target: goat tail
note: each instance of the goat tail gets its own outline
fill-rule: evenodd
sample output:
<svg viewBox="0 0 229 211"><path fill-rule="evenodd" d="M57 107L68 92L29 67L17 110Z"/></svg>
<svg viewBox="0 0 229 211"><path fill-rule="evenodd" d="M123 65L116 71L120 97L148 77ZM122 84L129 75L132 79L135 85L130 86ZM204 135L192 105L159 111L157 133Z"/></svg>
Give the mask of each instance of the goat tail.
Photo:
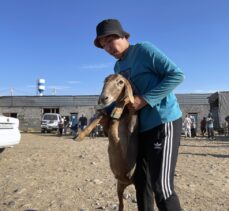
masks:
<svg viewBox="0 0 229 211"><path fill-rule="evenodd" d="M102 119L103 117L103 115L98 116L95 120L94 120L84 129L80 132L77 138L77 140L82 141L85 137L91 133L91 132Z"/></svg>

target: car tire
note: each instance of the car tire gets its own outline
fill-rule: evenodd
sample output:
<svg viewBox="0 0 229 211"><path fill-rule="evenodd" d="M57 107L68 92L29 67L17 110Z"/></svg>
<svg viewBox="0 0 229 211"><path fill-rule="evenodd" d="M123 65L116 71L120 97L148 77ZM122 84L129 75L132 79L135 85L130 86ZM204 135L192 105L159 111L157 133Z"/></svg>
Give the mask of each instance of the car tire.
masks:
<svg viewBox="0 0 229 211"><path fill-rule="evenodd" d="M0 153L2 153L5 149L6 148L0 148Z"/></svg>

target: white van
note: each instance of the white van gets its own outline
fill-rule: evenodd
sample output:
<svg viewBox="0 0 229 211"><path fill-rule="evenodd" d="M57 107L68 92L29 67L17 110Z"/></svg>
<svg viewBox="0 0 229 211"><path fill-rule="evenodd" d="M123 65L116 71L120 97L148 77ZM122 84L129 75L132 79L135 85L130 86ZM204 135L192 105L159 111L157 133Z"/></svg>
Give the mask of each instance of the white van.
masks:
<svg viewBox="0 0 229 211"><path fill-rule="evenodd" d="M61 115L57 113L45 113L42 118L41 123L41 133L49 132L53 131L57 131L58 129L58 124L60 123L61 119Z"/></svg>

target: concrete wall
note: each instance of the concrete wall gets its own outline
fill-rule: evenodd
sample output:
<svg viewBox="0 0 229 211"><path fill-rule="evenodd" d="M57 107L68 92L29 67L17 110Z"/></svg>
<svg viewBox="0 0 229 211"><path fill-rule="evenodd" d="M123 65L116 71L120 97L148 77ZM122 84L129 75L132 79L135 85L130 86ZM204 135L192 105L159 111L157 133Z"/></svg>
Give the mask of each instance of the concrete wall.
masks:
<svg viewBox="0 0 229 211"><path fill-rule="evenodd" d="M40 125L41 119L43 112L43 108L59 108L59 113L63 116L69 116L73 113L77 113L79 118L83 113L87 118L88 120L93 116L96 111L97 101L98 96L58 96L40 97L32 96L28 97L4 97L0 98L0 113L17 113L18 117L20 121L20 129L23 131L33 130L40 131ZM181 109L183 113L183 120L186 114L191 113L197 114L197 131L200 127L200 122L203 117L208 115L210 110L210 106L208 103L208 95L202 94L203 95L193 94L180 94L177 96L180 104Z"/></svg>
<svg viewBox="0 0 229 211"><path fill-rule="evenodd" d="M0 113L17 113L18 117L20 121L20 130L25 131L33 130L38 131L40 131L40 126L41 118L43 114L43 107L21 107L23 108L15 107L0 107ZM180 105L181 109L183 113L183 117L182 117L184 120L185 115L189 113L196 113L197 115L197 133L200 129L200 122L203 117L208 115L210 109L210 105ZM60 107L59 109L59 113L63 116L70 116L72 112L73 113L78 113L78 117L79 117L83 114L87 117L88 121L89 121L91 117L95 114L96 111L95 106L82 106L80 107Z"/></svg>
<svg viewBox="0 0 229 211"><path fill-rule="evenodd" d="M37 130L39 127L41 120L42 113L42 109L35 107L28 108L26 107L21 107L23 108L17 107L1 107L0 109L0 113L6 114L9 113L17 113L17 117L20 121L20 130L25 131L29 129L29 128L33 128Z"/></svg>
<svg viewBox="0 0 229 211"><path fill-rule="evenodd" d="M23 131L40 131L40 126L41 120L43 113L43 107L0 107L0 113L6 113L4 114L11 113L17 113L17 117L20 121L20 130ZM78 117L80 117L83 113L88 119L88 121L94 115L95 111L95 106L83 106L81 107L60 107L59 109L59 113L63 116L70 116L72 112L73 113L78 113Z"/></svg>

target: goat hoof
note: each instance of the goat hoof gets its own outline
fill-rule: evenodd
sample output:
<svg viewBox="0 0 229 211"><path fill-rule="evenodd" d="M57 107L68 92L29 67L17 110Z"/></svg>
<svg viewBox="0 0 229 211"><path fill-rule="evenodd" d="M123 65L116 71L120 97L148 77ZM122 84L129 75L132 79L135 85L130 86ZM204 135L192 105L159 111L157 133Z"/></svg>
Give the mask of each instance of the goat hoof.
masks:
<svg viewBox="0 0 229 211"><path fill-rule="evenodd" d="M74 140L78 138L78 135L75 135L72 139Z"/></svg>
<svg viewBox="0 0 229 211"><path fill-rule="evenodd" d="M78 134L72 138L74 141L82 141L84 139L79 135Z"/></svg>

